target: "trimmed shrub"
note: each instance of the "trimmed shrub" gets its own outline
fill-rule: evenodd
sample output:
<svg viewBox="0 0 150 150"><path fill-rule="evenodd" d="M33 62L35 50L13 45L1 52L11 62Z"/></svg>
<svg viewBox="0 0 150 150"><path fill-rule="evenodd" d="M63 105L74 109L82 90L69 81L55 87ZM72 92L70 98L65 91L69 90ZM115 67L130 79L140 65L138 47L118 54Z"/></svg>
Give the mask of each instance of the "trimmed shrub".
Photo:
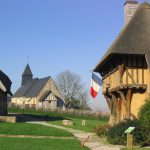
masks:
<svg viewBox="0 0 150 150"><path fill-rule="evenodd" d="M146 103L142 106L139 112L139 120L125 120L125 121L115 125L111 128L108 131L108 141L112 144L126 144L126 134L124 134L124 132L127 128L132 126L136 128L135 129L132 134L133 134L134 144L139 144L145 146L150 145L150 98L149 98Z"/></svg>
<svg viewBox="0 0 150 150"><path fill-rule="evenodd" d="M126 129L127 130L130 127L135 127L135 129L133 133L133 137L135 145L136 143L140 143L143 139L143 135L142 137L143 131L140 127L140 123L139 120L126 120L123 122L119 123L115 125L111 128L108 131L108 136L107 134L108 141L112 144L118 144L122 145L126 144L127 138L127 134L124 133Z"/></svg>
<svg viewBox="0 0 150 150"><path fill-rule="evenodd" d="M141 108L139 112L139 118L142 126L150 130L150 97L146 102Z"/></svg>
<svg viewBox="0 0 150 150"><path fill-rule="evenodd" d="M150 146L150 98L149 98L146 103L142 106L139 112L139 120L125 120L125 121L115 125L111 128L109 129L107 133L107 137L108 141L112 144L126 144L126 141L127 135L124 133L127 128L128 130L128 127L135 127L135 129L132 134L133 134L133 139L134 144L139 144L143 146Z"/></svg>
<svg viewBox="0 0 150 150"><path fill-rule="evenodd" d="M142 143L142 146L150 146L150 134L147 139Z"/></svg>
<svg viewBox="0 0 150 150"><path fill-rule="evenodd" d="M101 125L97 127L96 127L94 131L96 132L98 136L102 137L106 137L109 129L110 129L111 126L107 125L102 125L104 126Z"/></svg>
<svg viewBox="0 0 150 150"><path fill-rule="evenodd" d="M148 98L146 102L141 108L139 112L139 118L141 126L141 128L146 132L143 132L143 133L142 137L143 135L143 140L142 144L143 146L147 145L145 146L150 146L150 98Z"/></svg>

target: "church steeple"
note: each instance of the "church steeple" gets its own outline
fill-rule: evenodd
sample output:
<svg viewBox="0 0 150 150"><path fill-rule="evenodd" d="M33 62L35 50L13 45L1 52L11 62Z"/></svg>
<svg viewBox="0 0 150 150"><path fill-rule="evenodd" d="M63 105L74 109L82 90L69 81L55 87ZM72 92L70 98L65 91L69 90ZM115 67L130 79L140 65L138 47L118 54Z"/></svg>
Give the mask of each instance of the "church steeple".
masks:
<svg viewBox="0 0 150 150"><path fill-rule="evenodd" d="M24 86L27 82L32 80L33 75L31 70L29 64L27 64L24 71L22 75L22 81L21 86Z"/></svg>

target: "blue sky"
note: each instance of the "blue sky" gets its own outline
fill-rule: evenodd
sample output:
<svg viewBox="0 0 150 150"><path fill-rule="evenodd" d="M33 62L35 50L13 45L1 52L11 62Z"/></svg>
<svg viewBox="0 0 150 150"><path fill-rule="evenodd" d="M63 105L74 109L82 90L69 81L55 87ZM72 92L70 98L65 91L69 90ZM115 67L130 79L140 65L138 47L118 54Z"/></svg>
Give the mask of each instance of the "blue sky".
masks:
<svg viewBox="0 0 150 150"><path fill-rule="evenodd" d="M124 19L123 8L124 0L52 0L0 0L0 50L1 54L0 65L0 69L4 71L10 78L13 81L12 88L13 93L20 85L21 79L21 75L27 63L27 56L29 56L29 61L34 77L40 77L51 76L55 79L57 74L67 69L72 71L80 75L89 89L91 75L89 71L93 69L110 46L118 34L124 24ZM98 97L95 101L90 101L91 105L95 105L95 109L103 108L107 107L102 96L101 91Z"/></svg>

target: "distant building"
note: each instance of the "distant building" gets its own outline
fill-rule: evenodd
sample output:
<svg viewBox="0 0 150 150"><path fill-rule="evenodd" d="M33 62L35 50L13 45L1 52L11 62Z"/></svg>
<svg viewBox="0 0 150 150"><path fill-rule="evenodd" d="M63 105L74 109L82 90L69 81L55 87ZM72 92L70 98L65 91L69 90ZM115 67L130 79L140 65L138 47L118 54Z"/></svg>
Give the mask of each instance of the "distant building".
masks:
<svg viewBox="0 0 150 150"><path fill-rule="evenodd" d="M109 124L114 124L119 122L127 118L138 118L138 113L141 107L145 102L145 101L150 95L150 5L147 3L138 4L136 0L126 0L125 5L125 15L126 23L119 35L95 68L94 71L99 73L102 77L103 83L103 93L105 97L109 107L110 111L110 115Z"/></svg>
<svg viewBox="0 0 150 150"><path fill-rule="evenodd" d="M64 107L64 101L62 96L54 82L52 78L51 77L47 77L39 79L40 78L34 78L29 65L27 64L25 69L22 75L22 81L21 86L15 93L11 100L11 104L15 106L24 107L36 108L37 109L54 110L58 108L56 107Z"/></svg>
<svg viewBox="0 0 150 150"><path fill-rule="evenodd" d="M7 94L12 95L11 91L10 88L11 90L11 85L12 83L8 76L5 74L0 70L0 116L6 116L8 112L7 111Z"/></svg>

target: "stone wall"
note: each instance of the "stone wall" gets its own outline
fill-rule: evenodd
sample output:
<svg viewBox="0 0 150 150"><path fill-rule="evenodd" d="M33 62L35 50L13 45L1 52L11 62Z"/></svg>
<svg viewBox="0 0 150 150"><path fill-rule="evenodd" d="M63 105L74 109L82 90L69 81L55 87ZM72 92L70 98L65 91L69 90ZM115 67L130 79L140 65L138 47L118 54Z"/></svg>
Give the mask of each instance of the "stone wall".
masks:
<svg viewBox="0 0 150 150"><path fill-rule="evenodd" d="M16 117L8 116L0 116L0 122L5 122L12 123L16 123Z"/></svg>

